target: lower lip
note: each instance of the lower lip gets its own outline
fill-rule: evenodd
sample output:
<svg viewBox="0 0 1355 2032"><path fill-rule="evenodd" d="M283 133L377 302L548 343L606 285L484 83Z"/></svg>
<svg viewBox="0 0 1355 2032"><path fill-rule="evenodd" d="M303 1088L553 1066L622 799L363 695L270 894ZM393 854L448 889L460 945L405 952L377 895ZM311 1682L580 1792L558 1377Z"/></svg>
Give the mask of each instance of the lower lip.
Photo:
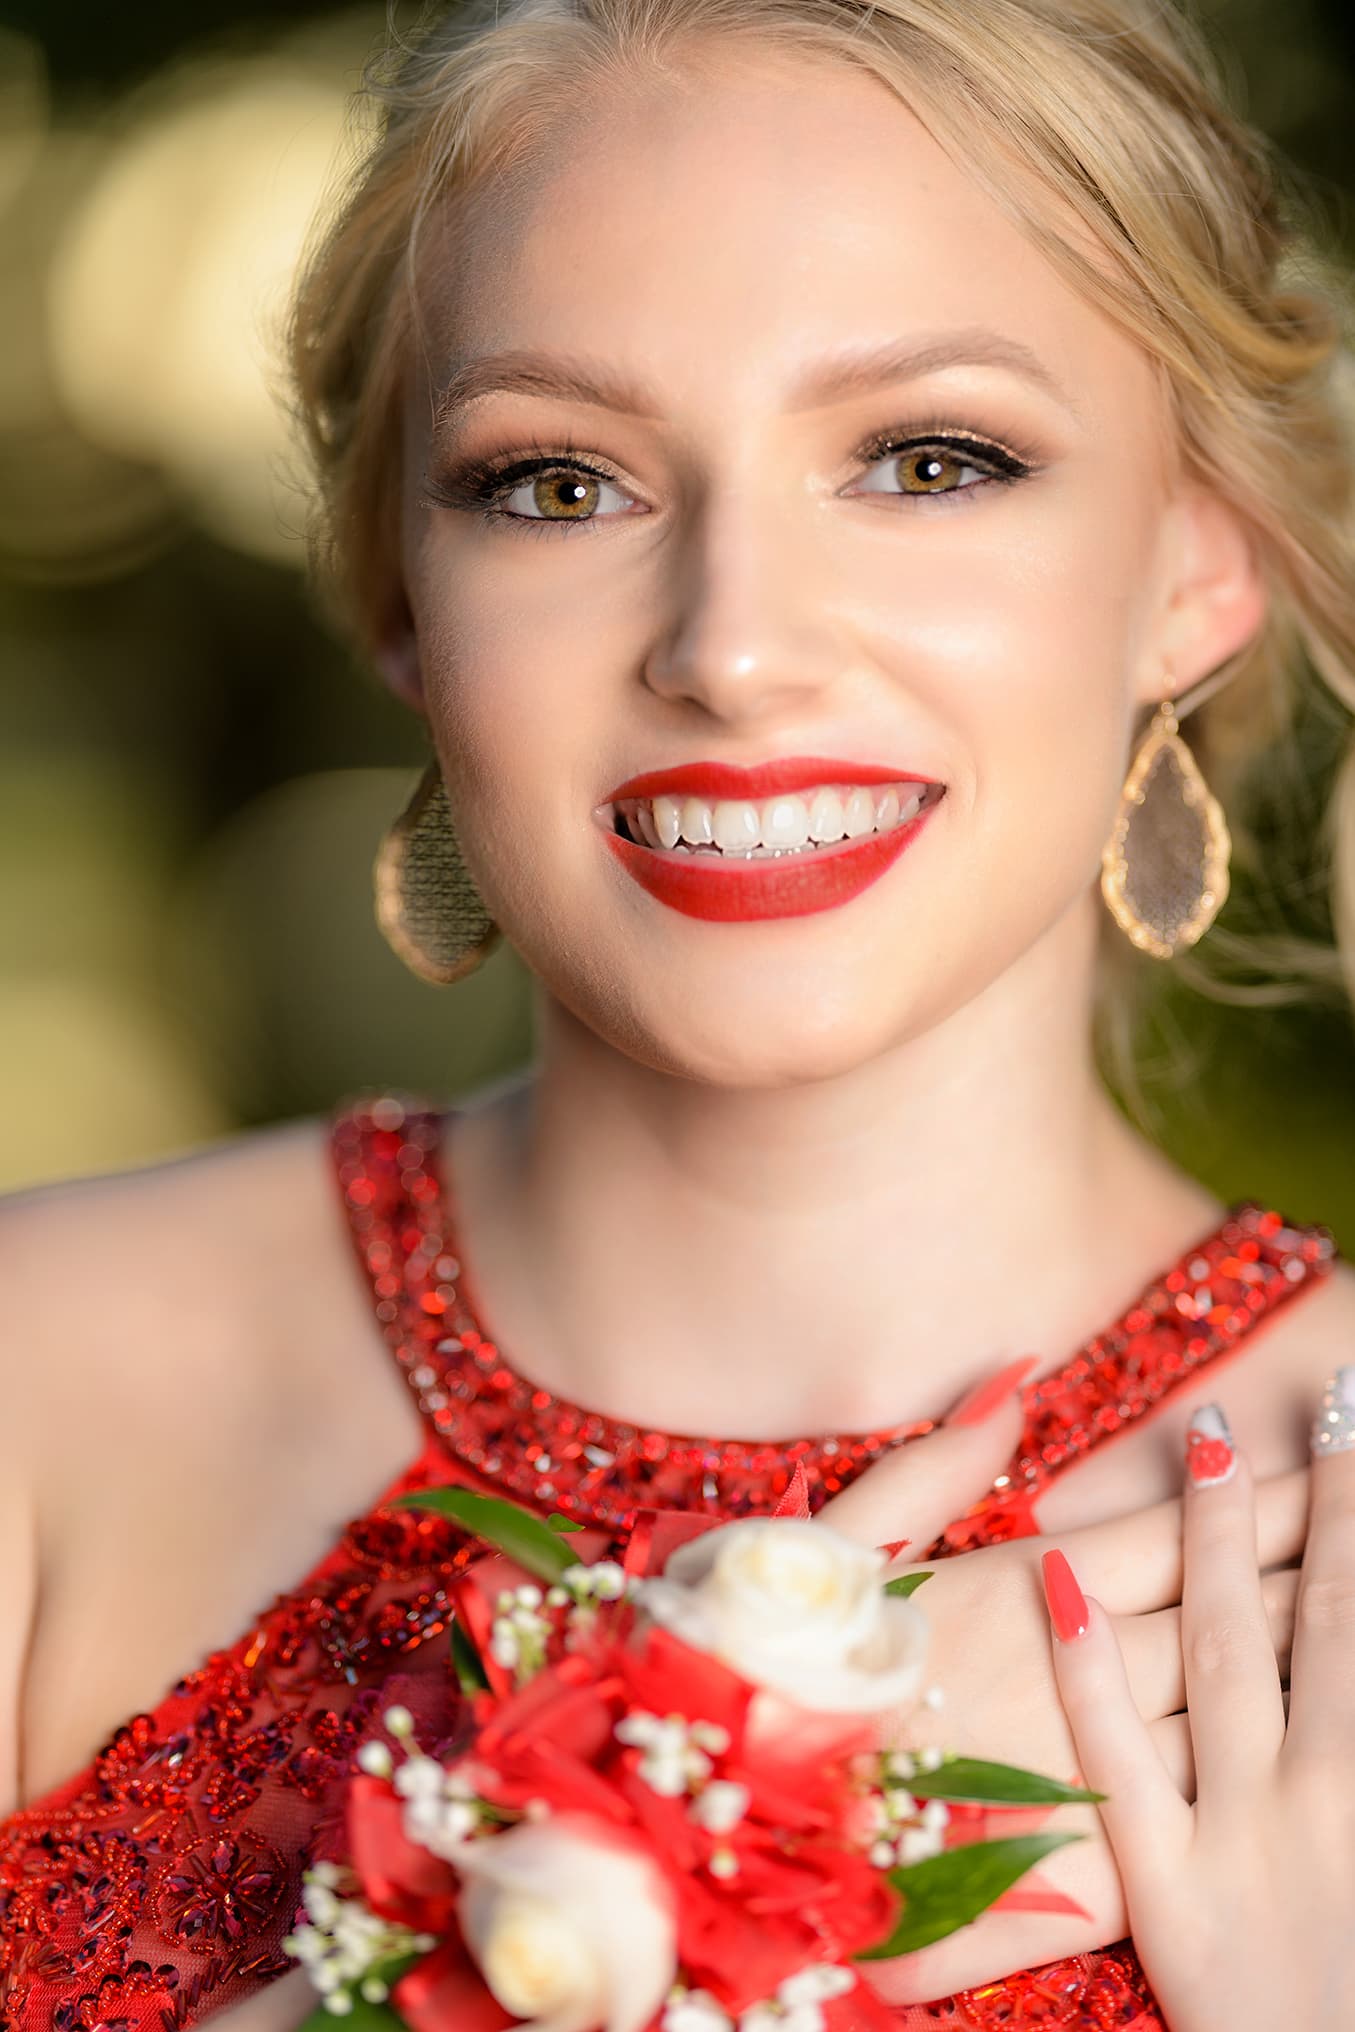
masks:
<svg viewBox="0 0 1355 2032"><path fill-rule="evenodd" d="M804 915L835 908L860 894L887 871L915 839L941 799L904 824L832 847L771 861L682 854L641 846L613 831L603 837L622 866L652 897L683 914L711 921L748 921Z"/></svg>

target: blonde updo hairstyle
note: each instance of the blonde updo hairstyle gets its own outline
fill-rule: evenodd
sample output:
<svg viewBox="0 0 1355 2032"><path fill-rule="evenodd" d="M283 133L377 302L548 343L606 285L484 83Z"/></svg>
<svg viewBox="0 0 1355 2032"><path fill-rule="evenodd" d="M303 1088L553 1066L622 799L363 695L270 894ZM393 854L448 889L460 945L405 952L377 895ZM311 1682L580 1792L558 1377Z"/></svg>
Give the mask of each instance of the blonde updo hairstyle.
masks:
<svg viewBox="0 0 1355 2032"><path fill-rule="evenodd" d="M1158 0L665 0L468 0L407 42L396 37L368 75L363 103L381 108L374 139L302 274L291 329L292 370L319 485L320 563L351 628L370 647L398 607L402 416L417 340L420 230L432 211L454 220L457 195L537 161L555 126L592 107L604 119L608 92L632 79L714 60L728 38L864 67L906 103L1067 278L1139 343L1156 365L1186 471L1225 497L1244 518L1270 591L1269 618L1223 684L1183 721L1183 732L1228 816L1251 921L1217 923L1197 948L1165 964L1137 953L1105 912L1094 1029L1104 1072L1143 1121L1134 1050L1153 987L1170 973L1217 1000L1263 1004L1318 997L1355 1003L1355 554L1352 452L1347 420L1350 315L1346 295L1264 137L1230 110L1216 60L1196 25ZM1299 727L1315 725L1338 764L1318 790Z"/></svg>

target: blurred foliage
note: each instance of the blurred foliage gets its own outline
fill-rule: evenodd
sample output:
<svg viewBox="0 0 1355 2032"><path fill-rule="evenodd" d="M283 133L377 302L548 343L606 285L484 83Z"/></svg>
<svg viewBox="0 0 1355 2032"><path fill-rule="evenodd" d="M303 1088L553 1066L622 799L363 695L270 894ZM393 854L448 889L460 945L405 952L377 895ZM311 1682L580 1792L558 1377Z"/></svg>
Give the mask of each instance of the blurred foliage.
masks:
<svg viewBox="0 0 1355 2032"><path fill-rule="evenodd" d="M150 1160L239 1127L326 1108L346 1090L402 1084L452 1097L524 1062L532 1046L526 970L506 945L451 995L421 985L387 951L371 915L371 858L426 754L422 728L320 625L302 573L303 506L278 408L274 337L303 228L334 163L346 101L385 12L287 0L245 17L231 0L110 10L85 0L23 0L0 10L0 916L0 1188ZM1221 1008L1178 994L1144 1047L1150 1091L1156 1055L1185 1071L1160 1083L1160 1141L1224 1197L1267 1196L1297 1219L1326 1218L1355 1251L1355 1053L1346 1012ZM1355 185L1355 17L1343 0L1214 0L1203 9L1231 50L1238 97L1315 185L1336 248L1355 254L1348 194Z"/></svg>

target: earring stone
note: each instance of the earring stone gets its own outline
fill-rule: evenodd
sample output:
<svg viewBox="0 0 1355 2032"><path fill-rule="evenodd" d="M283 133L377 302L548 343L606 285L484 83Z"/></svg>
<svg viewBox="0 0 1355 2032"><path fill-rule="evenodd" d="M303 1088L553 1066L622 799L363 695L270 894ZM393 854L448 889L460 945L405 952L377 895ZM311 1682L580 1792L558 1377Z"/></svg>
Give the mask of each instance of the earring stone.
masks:
<svg viewBox="0 0 1355 2032"><path fill-rule="evenodd" d="M1101 890L1116 922L1137 947L1166 960L1195 944L1211 926L1228 895L1232 841L1221 805L1211 793L1180 731L1173 703L1166 699L1158 708L1126 778L1114 828L1102 854Z"/></svg>
<svg viewBox="0 0 1355 2032"><path fill-rule="evenodd" d="M373 868L376 915L379 926L394 951L419 978L439 986L456 982L475 970L499 940L500 932L484 905L462 857L440 768L435 758L427 766L406 807L383 838Z"/></svg>

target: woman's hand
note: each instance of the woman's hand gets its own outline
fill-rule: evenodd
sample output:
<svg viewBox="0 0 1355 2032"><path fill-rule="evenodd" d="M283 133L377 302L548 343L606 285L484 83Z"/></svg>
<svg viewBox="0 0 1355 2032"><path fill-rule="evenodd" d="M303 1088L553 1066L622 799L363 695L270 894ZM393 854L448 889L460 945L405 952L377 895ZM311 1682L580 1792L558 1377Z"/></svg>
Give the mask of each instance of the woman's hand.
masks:
<svg viewBox="0 0 1355 2032"><path fill-rule="evenodd" d="M973 1756L990 1758L1106 1790L1083 1765L1056 1683L1039 1564L1051 1540L1031 1537L938 1560L920 1600L931 1625L930 1677L945 1690L945 1708L910 1716L900 1734L910 1747L927 1741ZM1129 1700L1182 1804L1194 1782L1182 1647L1182 1502L1174 1500L1060 1536L1059 1542L1106 1610L1122 1650ZM1049 1825L1090 1837L1056 1853L1040 1866L1041 1878L1074 1899L1088 1915L993 1912L930 1948L894 1961L862 1964L867 1981L891 2002L923 2001L1124 1938L1131 1929L1115 1857L1094 1808L1060 1807ZM980 1425L951 1424L886 1456L819 1512L820 1519L865 1543L887 1544L907 1534L918 1552L988 1487L1015 1450L1022 1421L1011 1393ZM1260 1601L1271 1673L1287 1661L1299 1574L1283 1568L1302 1554L1307 1523L1308 1471L1299 1471L1264 1482L1257 1491L1257 1544L1250 1571ZM972 1479L982 1459L989 1479Z"/></svg>
<svg viewBox="0 0 1355 2032"><path fill-rule="evenodd" d="M1216 1405L1197 1411L1188 1441L1181 1624L1194 1770L1187 1794L1139 1711L1122 1634L1099 1601L1084 1599L1073 1573L1097 1586L1077 1554L1048 1553L1046 1569L1058 1680L1088 1785L1109 1795L1099 1811L1121 1872L1135 1944L1173 2032L1348 2032L1355 2024L1355 1370L1338 1371L1314 1424L1311 1517L1296 1593L1288 1722L1265 1593L1256 1573L1257 1504L1251 1476Z"/></svg>

